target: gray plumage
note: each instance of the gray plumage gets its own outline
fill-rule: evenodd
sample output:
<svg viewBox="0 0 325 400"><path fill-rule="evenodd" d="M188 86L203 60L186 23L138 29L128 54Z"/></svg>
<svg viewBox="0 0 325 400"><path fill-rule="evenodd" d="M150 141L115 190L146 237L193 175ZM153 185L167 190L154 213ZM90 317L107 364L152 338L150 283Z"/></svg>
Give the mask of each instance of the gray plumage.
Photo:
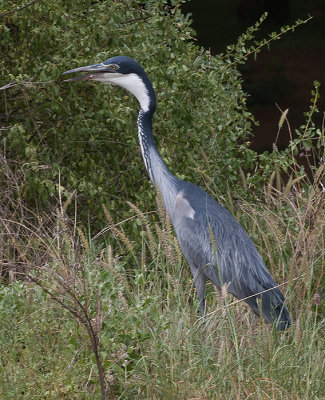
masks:
<svg viewBox="0 0 325 400"><path fill-rule="evenodd" d="M120 56L111 58L103 63L69 70L64 73L82 72L85 74L67 81L84 80L89 79L118 85L125 88L137 97L141 107L138 117L138 136L145 165L155 189L159 189L164 205L168 212L175 230L182 251L190 266L200 303L201 314L205 315L205 291L206 281L209 280L219 288L226 284L228 292L245 301L258 316L262 309L263 318L269 323L275 322L277 329L284 330L290 325L289 312L284 304L285 298L272 278L255 246L239 222L223 207L212 198L201 188L194 184L180 180L172 175L158 153L152 133L152 119L156 106L155 94L151 84L142 67L129 57ZM261 300L261 307L257 304L257 299Z"/></svg>

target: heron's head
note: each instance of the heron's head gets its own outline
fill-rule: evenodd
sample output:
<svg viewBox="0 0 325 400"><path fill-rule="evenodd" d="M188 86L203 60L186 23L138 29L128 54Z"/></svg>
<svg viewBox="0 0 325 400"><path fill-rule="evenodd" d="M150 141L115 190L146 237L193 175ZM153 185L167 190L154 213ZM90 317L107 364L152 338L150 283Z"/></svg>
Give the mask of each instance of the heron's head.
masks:
<svg viewBox="0 0 325 400"><path fill-rule="evenodd" d="M115 56L101 63L77 68L66 71L62 74L73 73L81 73L83 74L65 81L70 82L85 80L91 80L120 86L132 93L138 100L143 110L146 111L155 106L155 95L150 82L143 68L135 61L132 58L124 56Z"/></svg>

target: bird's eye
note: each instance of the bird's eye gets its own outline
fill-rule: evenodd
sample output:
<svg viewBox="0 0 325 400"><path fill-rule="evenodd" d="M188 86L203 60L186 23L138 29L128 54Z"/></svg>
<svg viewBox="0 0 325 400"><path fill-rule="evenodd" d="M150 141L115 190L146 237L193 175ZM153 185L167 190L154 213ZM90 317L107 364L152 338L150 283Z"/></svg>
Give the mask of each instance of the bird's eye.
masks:
<svg viewBox="0 0 325 400"><path fill-rule="evenodd" d="M114 70L117 70L118 68L118 66L114 64L110 65L110 68Z"/></svg>

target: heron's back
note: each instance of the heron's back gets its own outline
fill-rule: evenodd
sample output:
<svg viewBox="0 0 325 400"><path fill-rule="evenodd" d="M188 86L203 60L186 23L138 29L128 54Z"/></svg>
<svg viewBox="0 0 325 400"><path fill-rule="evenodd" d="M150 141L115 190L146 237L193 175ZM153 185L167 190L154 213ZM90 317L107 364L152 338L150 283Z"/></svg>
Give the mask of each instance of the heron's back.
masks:
<svg viewBox="0 0 325 400"><path fill-rule="evenodd" d="M284 305L284 297L271 276L254 244L244 229L239 223L227 210L208 195L204 190L197 186L186 182L180 182L180 192L183 200L180 208L176 206L172 216L173 222L180 246L189 264L194 266L219 288L227 283L228 291L239 299L244 299L256 314L260 314L256 299L260 298L262 302L263 317L269 322L276 320L281 316L282 325L278 325L279 329L285 329L290 320L288 311Z"/></svg>

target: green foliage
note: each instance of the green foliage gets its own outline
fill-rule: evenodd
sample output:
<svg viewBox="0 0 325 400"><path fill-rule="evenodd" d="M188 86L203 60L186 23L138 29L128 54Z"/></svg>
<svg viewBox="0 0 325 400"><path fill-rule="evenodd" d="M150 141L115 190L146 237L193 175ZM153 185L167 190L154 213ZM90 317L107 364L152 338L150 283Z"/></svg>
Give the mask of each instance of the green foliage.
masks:
<svg viewBox="0 0 325 400"><path fill-rule="evenodd" d="M90 322L97 335L99 355L105 378L106 399L178 399L201 398L213 399L228 398L263 400L267 398L286 399L290 398L321 399L325 396L324 373L324 320L320 309L324 307L322 291L319 301L315 301L315 289L321 289L320 280L324 278L324 213L322 193L316 183L311 193L277 193L273 191L266 195L264 204L248 204L241 200L235 214L245 226L250 226L251 233L286 295L293 320L293 326L286 332L275 332L270 326L253 319L243 302L236 301L223 289L221 295L210 286L207 294L208 316L202 321L198 316L198 305L189 269L179 255L179 250L169 233L168 220L156 222L131 205L136 218L140 219L142 226L142 250L138 253L130 249L126 236L121 235L121 224L112 226L113 235L121 241L129 260L133 259L132 268L108 246L104 249L87 240L72 222L61 215L51 223L60 230L39 226L36 233L47 243L45 263L39 265L38 260L43 256L44 248L38 255L25 251L26 264L34 268L27 275L36 282L14 282L0 287L0 397L5 400L14 398L65 399L100 399L99 373L84 317L87 313ZM25 240L17 238L15 245L18 252ZM308 220L319 210L312 225ZM240 210L244 208L248 211L244 216ZM303 209L302 204L308 204L310 208Z"/></svg>
<svg viewBox="0 0 325 400"><path fill-rule="evenodd" d="M310 110L306 113L306 124L295 133L287 149L279 151L275 143L273 152L258 155L249 149L250 124L254 118L245 110L246 99L236 65L283 34L299 25L301 21L260 42L255 41L254 36L263 18L222 55L215 57L193 45L189 20L180 13L180 1L145 1L24 1L0 4L1 135L2 143L0 178L0 228L0 273L6 283L0 286L0 398L92 399L100 397L102 380L108 397L121 399L222 398L324 399L324 303L324 261L324 129L315 124L319 84L315 83ZM160 151L170 169L180 177L202 184L226 205L248 230L276 279L286 292L295 325L286 333L276 333L267 327L250 322L248 311L223 292L223 301L217 302L218 294L208 287L208 309L212 312L202 324L197 315L197 304L191 278L158 199L159 224L155 215L140 212L152 207L154 198L141 157L136 134L137 102L120 89L93 83L64 84L61 74L65 70L99 61L118 54L128 55L138 60L146 69L158 93L158 107L154 124ZM97 235L108 242L87 239L78 225L99 229L98 220L105 215L108 226ZM28 282L14 282L15 275L28 277ZM38 210L58 206L59 211L45 213ZM299 157L306 157L305 168L298 164ZM288 121L284 113L278 129ZM65 215L68 209L74 216L73 222ZM281 175L287 173L288 181L284 186ZM34 206L32 213L25 205ZM88 226L87 213L92 215Z"/></svg>
<svg viewBox="0 0 325 400"><path fill-rule="evenodd" d="M34 207L48 207L59 188L67 197L74 191L78 193L79 214L87 224L89 214L98 227L98 218L102 218L100 204L107 204L109 209L121 218L126 216L125 199L135 202L145 209L153 205L154 194L147 179L137 141L136 128L137 102L132 96L120 89L94 83L66 84L60 74L67 69L100 61L114 55L123 54L133 57L145 67L158 94L158 107L154 122L158 146L168 166L179 177L203 184L207 175L213 180L221 193L226 191L227 186L238 183L240 171L253 169L258 156L247 147L252 117L245 109L246 98L241 88L241 77L235 67L250 55L305 21L300 21L261 42L254 41L254 35L266 16L239 38L238 43L229 47L227 54L213 57L193 44L189 19L180 12L181 1L173 1L170 7L163 1L127 1L107 0L102 2L78 1L44 1L31 4L27 0L15 5L3 4L0 9L0 45L3 56L0 61L2 91L0 98L3 106L2 123L2 145L5 149L7 158L23 164L25 178L20 195ZM251 184L259 183L260 177L255 174L249 178Z"/></svg>
<svg viewBox="0 0 325 400"><path fill-rule="evenodd" d="M244 109L245 98L240 85L240 74L225 60L210 57L207 52L201 51L190 41L192 33L188 19L182 15L179 9L181 2L175 1L170 9L162 1L149 2L107 0L103 2L71 1L56 2L43 1L6 15L1 21L0 30L2 57L0 61L1 73L1 86L8 85L7 89L0 94L3 106L3 142L9 159L21 160L26 170L26 181L22 192L25 199L44 206L57 191L58 180L68 193L77 190L80 204L99 215L98 204L109 204L109 210L122 210L125 198L147 207L153 200L153 192L149 189L137 141L136 128L137 101L121 90L102 85L63 83L61 73L70 68L103 60L113 55L122 54L132 56L144 65L158 93L158 109L155 119L155 130L162 155L175 174L192 180L204 153L211 162L203 168L223 187L218 170L231 181L236 181L238 166L244 167L247 157L238 157L237 139L245 140L250 131L248 114ZM3 6L1 12L9 10ZM20 6L29 4L26 0Z"/></svg>
<svg viewBox="0 0 325 400"><path fill-rule="evenodd" d="M162 1L148 2L145 6L139 1L124 2L110 0L105 2L71 1L59 2L43 1L6 16L1 20L0 32L2 53L6 55L1 60L2 86L9 83L14 85L2 93L1 100L5 108L3 138L8 158L20 159L26 167L26 184L23 195L27 200L36 199L42 206L56 192L60 173L62 186L69 192L77 189L80 199L91 209L106 201L112 210L121 206L121 199L134 198L136 192L141 200L149 186L141 184L144 171L141 163L140 152L134 152L138 147L135 123L137 110L136 101L124 92L114 93L114 89L97 85L70 85L63 82L60 75L63 71L74 66L87 64L119 54L128 54L146 66L159 91L159 81L164 87L160 100L160 110L167 109L169 100L178 92L172 107L167 110L168 116L160 112L160 121L168 119L177 108L176 118L182 114L181 107L184 87L197 73L192 64L196 51L193 45L188 43L192 33L187 20L178 9L178 3L169 11ZM182 132L177 132L180 126L185 129L181 120L176 126L157 122L157 129L163 136L173 138L176 144ZM177 74L186 72L187 76L181 87L176 86ZM189 110L182 118L188 125L192 120ZM185 55L182 59L177 54Z"/></svg>
<svg viewBox="0 0 325 400"><path fill-rule="evenodd" d="M158 108L155 118L155 130L160 151L168 166L177 176L205 185L205 175L213 180L221 193L226 191L227 186L238 183L240 171L253 169L259 157L248 148L251 116L245 109L246 98L241 88L241 77L235 67L250 55L305 21L299 21L292 27L286 27L263 42L254 42L254 35L266 16L239 38L238 43L228 48L227 54L212 58L208 52L198 49L191 40L192 31L188 19L179 11L181 1L175 1L170 8L162 1L151 2L107 0L103 2L42 1L23 8L28 2L23 2L19 11L7 13L0 22L0 46L5 57L0 60L2 86L8 84L1 97L5 112L3 116L3 144L8 159L20 160L24 166L26 178L20 192L25 200L43 207L57 194L59 184L66 197L75 190L78 195L78 203L85 222L91 212L91 224L102 216L100 204L106 204L113 214L119 212L119 218L126 216L125 199L135 202L145 209L153 204L154 194L147 179L137 141L136 126L137 103L134 98L122 90L99 84L86 83L68 84L62 81L61 73L67 69L100 61L117 54L129 55L144 65L158 94ZM274 167L273 163L263 163L263 156L260 160L265 179ZM248 176L249 183L254 185L262 179L258 174ZM286 157L285 153L282 158L276 156L280 165Z"/></svg>
<svg viewBox="0 0 325 400"><path fill-rule="evenodd" d="M27 398L46 398L50 399L76 395L78 399L85 398L78 395L78 379L74 378L81 373L85 373L89 366L89 362L85 363L79 362L75 363L75 372L71 374L67 368L74 354L79 349L81 338L76 325L73 320L67 318L67 315L53 305L39 288L17 282L7 287L2 286L0 297L1 310L0 314L1 322L1 337L0 348L1 352L0 371L0 378L1 384L0 395L2 399L14 398L18 399Z"/></svg>

